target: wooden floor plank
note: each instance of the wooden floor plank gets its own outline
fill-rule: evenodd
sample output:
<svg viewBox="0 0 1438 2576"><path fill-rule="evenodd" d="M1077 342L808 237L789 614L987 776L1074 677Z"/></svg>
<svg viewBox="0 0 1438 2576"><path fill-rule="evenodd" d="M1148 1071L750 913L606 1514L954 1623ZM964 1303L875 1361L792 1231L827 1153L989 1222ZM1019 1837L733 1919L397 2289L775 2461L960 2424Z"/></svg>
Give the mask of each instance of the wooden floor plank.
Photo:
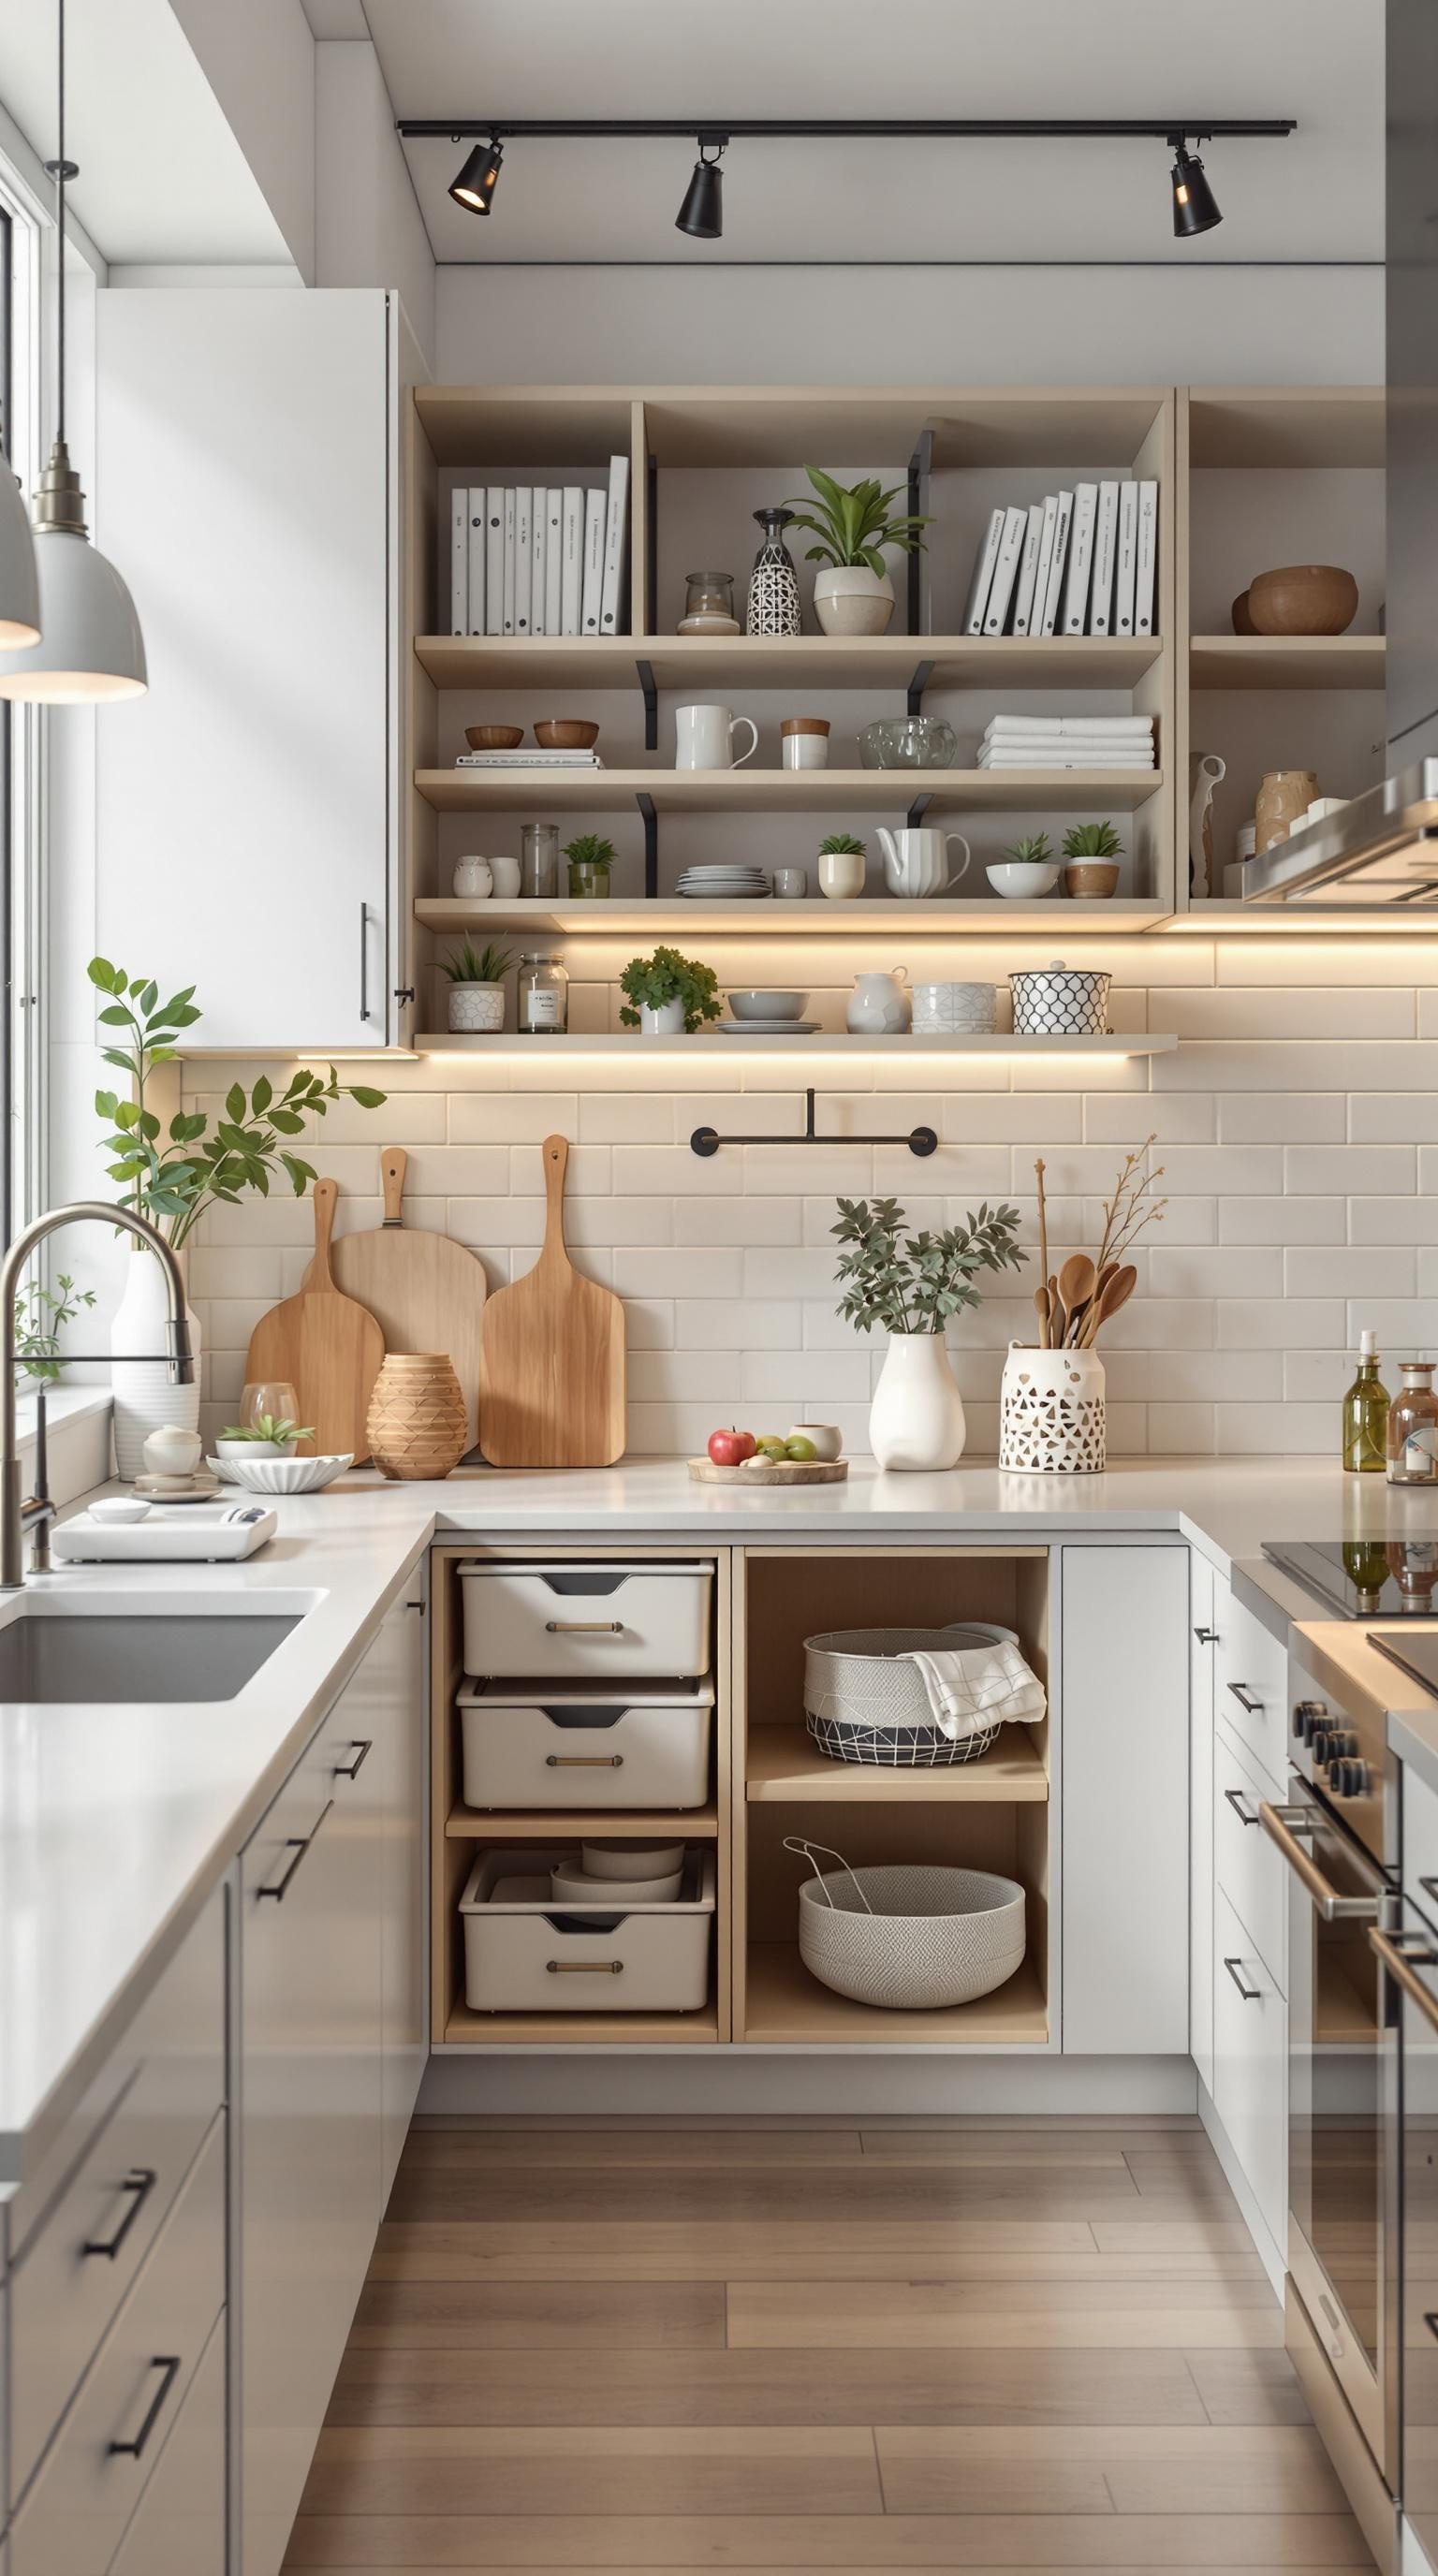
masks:
<svg viewBox="0 0 1438 2576"><path fill-rule="evenodd" d="M817 2186L816 2168L632 2169L576 2170L558 2190L547 2169L525 2165L479 2172L437 2156L424 2139L403 2161L388 2210L392 2220L412 2224L444 2224L484 2217L491 2225L541 2224L560 2232L617 2224L789 2225L813 2219ZM973 2171L939 2166L913 2167L857 2159L837 2162L822 2177L823 2212L832 2223L928 2225L1021 2218L1035 2222L1136 2216L1146 2207L1124 2162L1091 2170L1026 2170L1009 2160ZM1157 2218L1189 2215L1189 2205L1167 2196L1150 2204Z"/></svg>
<svg viewBox="0 0 1438 2576"><path fill-rule="evenodd" d="M829 2282L733 2283L729 2293L729 2343L734 2348L984 2348L1091 2349L1278 2348L1282 2343L1282 2313L1267 2282L1242 2284L1179 2284L1088 2285L1053 2283L987 2285L938 2279L859 2283Z"/></svg>
<svg viewBox="0 0 1438 2576"><path fill-rule="evenodd" d="M623 2280L517 2282L371 2279L363 2290L350 2340L350 2349L546 2348L604 2353L616 2348L723 2348L726 2340L725 2294L722 2282L643 2283Z"/></svg>
<svg viewBox="0 0 1438 2576"><path fill-rule="evenodd" d="M1113 2428L1103 2431L882 2427L876 2436L886 2505L890 2513L1074 2510L1097 2508L1062 2502L1064 2477L1081 2475L1097 2482L1110 2510L1151 2514L1345 2513L1345 2501L1316 2434L1306 2427Z"/></svg>
<svg viewBox="0 0 1438 2576"><path fill-rule="evenodd" d="M487 2171L491 2168L561 2166L594 2169L667 2167L677 2171L734 2165L781 2166L860 2160L863 2150L858 2129L661 2131L657 2130L583 2131L549 2129L492 2131L472 2128L423 2131L412 2137L409 2152L417 2169ZM1108 2162L1122 2162L1121 2154L1108 2152Z"/></svg>
<svg viewBox="0 0 1438 2576"><path fill-rule="evenodd" d="M1250 2423L1294 2423L1308 2420L1308 2408L1295 2374L1284 2353L1194 2352L1190 2356L1191 2372L1210 2420L1217 2424Z"/></svg>
<svg viewBox="0 0 1438 2576"><path fill-rule="evenodd" d="M371 2278L498 2279L592 2278L671 2279L820 2276L832 2266L856 2276L931 2271L960 2258L1006 2255L1047 2261L1058 2254L1092 2258L1097 2250L1093 2230L1083 2221L1004 2220L890 2224L857 2221L832 2224L813 2213L827 2197L817 2190L811 2198L809 2221L784 2225L693 2221L679 2224L658 2221L562 2230L551 2224L497 2226L486 2222L407 2223L390 2220L381 2228ZM1251 2244L1241 2226L1229 2251L1252 2258ZM1142 2247L1144 2259L1164 2250Z"/></svg>
<svg viewBox="0 0 1438 2576"><path fill-rule="evenodd" d="M608 2426L539 2430L434 2428L326 2431L322 2436L306 2493L304 2511L332 2515L524 2515L605 2517L633 2513L639 2499L645 2514L703 2516L744 2512L794 2516L880 2513L884 2507L873 2439L868 2427L641 2429Z"/></svg>

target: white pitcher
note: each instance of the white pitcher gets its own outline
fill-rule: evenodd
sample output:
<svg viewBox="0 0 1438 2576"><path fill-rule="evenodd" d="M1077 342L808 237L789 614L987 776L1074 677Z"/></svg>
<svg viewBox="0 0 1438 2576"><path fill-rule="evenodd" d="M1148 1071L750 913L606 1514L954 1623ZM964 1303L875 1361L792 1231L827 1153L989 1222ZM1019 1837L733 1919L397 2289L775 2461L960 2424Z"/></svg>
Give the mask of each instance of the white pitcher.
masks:
<svg viewBox="0 0 1438 2576"><path fill-rule="evenodd" d="M889 894L909 899L930 898L945 893L958 883L971 861L970 845L962 834L929 827L907 827L895 833L880 825L876 833L882 848L885 880ZM947 876L949 843L958 842L963 855L952 876Z"/></svg>
<svg viewBox="0 0 1438 2576"><path fill-rule="evenodd" d="M851 1033L859 1035L891 1035L904 1033L910 1025L910 998L902 984L907 970L902 965L889 972L860 973L855 976L854 989L846 1004L846 1024Z"/></svg>

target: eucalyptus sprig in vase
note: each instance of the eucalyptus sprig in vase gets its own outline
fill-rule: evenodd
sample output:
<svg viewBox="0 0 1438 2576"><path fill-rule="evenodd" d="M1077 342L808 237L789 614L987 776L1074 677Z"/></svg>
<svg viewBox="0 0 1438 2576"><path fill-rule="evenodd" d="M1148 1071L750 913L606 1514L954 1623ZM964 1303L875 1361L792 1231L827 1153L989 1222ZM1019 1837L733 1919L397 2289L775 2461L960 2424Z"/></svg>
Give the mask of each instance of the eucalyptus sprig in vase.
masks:
<svg viewBox="0 0 1438 2576"><path fill-rule="evenodd" d="M838 1312L866 1333L878 1325L888 1330L889 1346L870 1412L870 1446L881 1468L900 1470L940 1470L955 1467L965 1446L966 1425L962 1400L950 1366L944 1336L950 1317L982 1303L977 1276L1020 1268L1026 1256L1016 1242L1020 1214L1015 1207L983 1205L959 1226L909 1233L903 1210L893 1197L851 1202L840 1198L833 1233L843 1247L837 1273L844 1290Z"/></svg>

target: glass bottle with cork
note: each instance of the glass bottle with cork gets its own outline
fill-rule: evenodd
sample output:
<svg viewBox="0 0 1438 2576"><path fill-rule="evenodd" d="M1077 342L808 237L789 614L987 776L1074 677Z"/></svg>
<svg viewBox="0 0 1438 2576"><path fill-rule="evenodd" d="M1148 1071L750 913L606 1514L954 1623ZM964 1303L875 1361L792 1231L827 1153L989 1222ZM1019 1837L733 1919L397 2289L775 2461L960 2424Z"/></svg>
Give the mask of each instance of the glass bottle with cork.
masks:
<svg viewBox="0 0 1438 2576"><path fill-rule="evenodd" d="M1343 1398L1342 1431L1342 1456L1344 1469L1349 1472L1377 1472L1385 1469L1390 1398L1379 1377L1379 1358L1376 1333L1370 1328L1361 1331L1358 1373Z"/></svg>
<svg viewBox="0 0 1438 2576"><path fill-rule="evenodd" d="M1389 1408L1386 1446L1388 1483L1408 1485L1438 1485L1438 1398L1432 1387L1434 1362L1406 1359L1400 1363L1401 1385Z"/></svg>

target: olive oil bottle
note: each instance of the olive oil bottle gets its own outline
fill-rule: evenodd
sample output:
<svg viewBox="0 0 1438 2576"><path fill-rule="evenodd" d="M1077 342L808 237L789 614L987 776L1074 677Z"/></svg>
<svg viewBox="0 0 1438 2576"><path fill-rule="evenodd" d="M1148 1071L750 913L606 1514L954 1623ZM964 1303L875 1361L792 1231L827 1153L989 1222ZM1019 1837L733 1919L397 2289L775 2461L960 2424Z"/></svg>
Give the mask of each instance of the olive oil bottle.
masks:
<svg viewBox="0 0 1438 2576"><path fill-rule="evenodd" d="M1344 1469L1350 1472L1385 1472L1387 1462L1387 1439L1390 1399L1378 1376L1379 1362L1376 1332L1367 1328L1361 1333L1358 1371L1343 1400L1342 1449Z"/></svg>

